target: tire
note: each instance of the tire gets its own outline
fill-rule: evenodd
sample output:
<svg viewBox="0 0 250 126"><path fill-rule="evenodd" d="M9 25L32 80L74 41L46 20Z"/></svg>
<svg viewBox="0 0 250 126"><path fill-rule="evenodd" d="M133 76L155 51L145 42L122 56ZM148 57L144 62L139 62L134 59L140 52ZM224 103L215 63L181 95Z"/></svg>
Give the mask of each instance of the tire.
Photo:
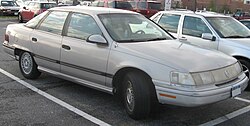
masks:
<svg viewBox="0 0 250 126"><path fill-rule="evenodd" d="M39 72L37 68L37 64L35 63L34 59L30 53L28 52L23 52L20 54L19 63L19 67L22 74L25 78L30 79L35 79L39 77L41 73L42 72Z"/></svg>
<svg viewBox="0 0 250 126"><path fill-rule="evenodd" d="M20 13L18 15L18 19L19 23L23 23L23 19Z"/></svg>
<svg viewBox="0 0 250 126"><path fill-rule="evenodd" d="M130 117L136 120L145 118L149 116L151 109L151 103L150 90L149 86L152 82L145 76L140 72L130 72L126 74L122 84L123 84L123 98L124 104L126 111Z"/></svg>
<svg viewBox="0 0 250 126"><path fill-rule="evenodd" d="M250 70L249 72L250 68L250 64L247 60L243 59L239 59L239 61L242 65L243 70L248 78L250 78ZM250 80L248 83L248 87L245 89L248 91L250 91Z"/></svg>

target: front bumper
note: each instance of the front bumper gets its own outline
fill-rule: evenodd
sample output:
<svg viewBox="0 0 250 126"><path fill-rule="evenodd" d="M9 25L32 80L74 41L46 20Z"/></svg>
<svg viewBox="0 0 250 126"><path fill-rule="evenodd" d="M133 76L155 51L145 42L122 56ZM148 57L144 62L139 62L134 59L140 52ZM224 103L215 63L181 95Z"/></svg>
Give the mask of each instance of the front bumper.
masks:
<svg viewBox="0 0 250 126"><path fill-rule="evenodd" d="M211 85L211 86L196 88L189 89L182 87L176 87L166 86L167 84L164 85L163 83L159 81L153 80L154 85L155 83L156 94L157 92L158 101L163 104L170 104L175 105L188 107L192 107L204 105L217 102L223 100L227 99L232 97L232 87L236 85L240 85L241 91L244 91L248 84L248 78L244 75L246 74L241 74L236 80L220 86Z"/></svg>
<svg viewBox="0 0 250 126"><path fill-rule="evenodd" d="M2 14L5 15L16 15L17 16L18 15L18 11L20 10L1 10Z"/></svg>

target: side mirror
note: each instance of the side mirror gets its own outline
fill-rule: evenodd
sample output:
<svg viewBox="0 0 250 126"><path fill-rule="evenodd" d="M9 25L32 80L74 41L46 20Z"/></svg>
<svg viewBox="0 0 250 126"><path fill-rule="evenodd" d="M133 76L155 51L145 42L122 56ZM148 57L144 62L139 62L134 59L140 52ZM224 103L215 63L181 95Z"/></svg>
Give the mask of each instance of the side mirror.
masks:
<svg viewBox="0 0 250 126"><path fill-rule="evenodd" d="M106 45L107 43L106 39L102 36L98 34L93 34L95 35L91 35L87 38L87 42L101 44L102 45Z"/></svg>
<svg viewBox="0 0 250 126"><path fill-rule="evenodd" d="M217 38L210 33L202 33L202 37L200 38L213 41L217 40L215 39Z"/></svg>

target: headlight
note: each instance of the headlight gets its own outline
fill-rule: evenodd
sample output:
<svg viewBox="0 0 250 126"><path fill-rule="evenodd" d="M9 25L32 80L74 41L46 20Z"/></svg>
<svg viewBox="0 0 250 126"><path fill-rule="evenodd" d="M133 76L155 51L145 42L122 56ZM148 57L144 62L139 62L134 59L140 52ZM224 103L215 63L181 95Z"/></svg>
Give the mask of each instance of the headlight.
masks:
<svg viewBox="0 0 250 126"><path fill-rule="evenodd" d="M240 62L239 62L234 65L234 66L237 72L237 73L241 73L242 71L242 64L241 66Z"/></svg>
<svg viewBox="0 0 250 126"><path fill-rule="evenodd" d="M170 79L171 77L171 83L175 84L190 85L194 86L195 84L195 83L191 75L192 74L187 73L173 72L171 72L170 77L171 75Z"/></svg>
<svg viewBox="0 0 250 126"><path fill-rule="evenodd" d="M215 83L215 80L212 73L210 72L204 72L200 73L196 73L192 74L192 78L193 77L196 84L197 85L211 84Z"/></svg>

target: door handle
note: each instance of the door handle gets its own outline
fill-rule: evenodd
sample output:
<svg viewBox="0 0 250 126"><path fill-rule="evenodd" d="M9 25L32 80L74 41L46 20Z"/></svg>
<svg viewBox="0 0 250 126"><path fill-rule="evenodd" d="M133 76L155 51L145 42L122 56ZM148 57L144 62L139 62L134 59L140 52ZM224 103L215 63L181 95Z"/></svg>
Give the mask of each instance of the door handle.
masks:
<svg viewBox="0 0 250 126"><path fill-rule="evenodd" d="M64 45L62 45L62 49L63 48L67 50L70 50L71 49L70 46Z"/></svg>
<svg viewBox="0 0 250 126"><path fill-rule="evenodd" d="M37 42L37 38L33 38L32 36L32 41Z"/></svg>
<svg viewBox="0 0 250 126"><path fill-rule="evenodd" d="M181 41L187 41L187 38L186 37L182 37L178 39Z"/></svg>

